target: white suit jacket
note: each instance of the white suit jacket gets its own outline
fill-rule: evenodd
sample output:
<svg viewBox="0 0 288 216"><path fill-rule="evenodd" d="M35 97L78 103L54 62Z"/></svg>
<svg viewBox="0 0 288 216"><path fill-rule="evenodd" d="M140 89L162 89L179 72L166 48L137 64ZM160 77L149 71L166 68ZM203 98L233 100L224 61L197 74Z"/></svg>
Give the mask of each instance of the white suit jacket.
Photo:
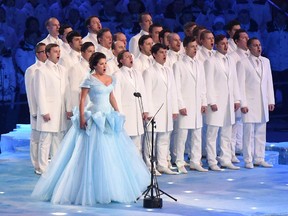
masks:
<svg viewBox="0 0 288 216"><path fill-rule="evenodd" d="M55 68L56 64L55 64L48 59L43 66L35 71L34 85L34 89L36 98L37 108L37 124L36 129L40 131L51 132L56 132L65 131L67 128L67 124L66 111L72 111L72 108L70 104L70 93L68 77L67 72L65 68L58 64L60 69L60 73L57 72ZM51 120L47 122L45 122L42 116L49 113Z"/></svg>
<svg viewBox="0 0 288 216"><path fill-rule="evenodd" d="M142 100L144 112L148 112L147 99L146 95L146 91L143 79L141 73L136 72L132 67L130 70L128 67L122 66L119 71L114 74L116 79L116 83L114 93L118 106L120 112L126 116L126 120L124 126L126 131L129 136L135 136L140 135L144 133L143 126L141 107L141 98ZM133 93L138 92L143 96L140 98L135 97ZM131 71L131 76L130 78L129 70Z"/></svg>
<svg viewBox="0 0 288 216"><path fill-rule="evenodd" d="M206 87L204 67L200 64L198 60L194 60L188 56L184 55L183 59L175 63L173 66L174 75L177 89L178 107L179 110L185 108L186 108L187 112L187 116L183 116L179 114L178 120L179 124L179 128L192 129L201 128L203 124L202 119L201 106L207 106L206 93Z"/></svg>
<svg viewBox="0 0 288 216"><path fill-rule="evenodd" d="M141 36L144 35L148 35L149 33L143 30L141 30L141 31L130 39L129 44L129 52L131 53L137 58L140 53L139 46L138 47L138 42Z"/></svg>
<svg viewBox="0 0 288 216"><path fill-rule="evenodd" d="M155 63L155 61L152 55L148 56L143 54L143 53L140 52L140 53L136 59L135 60L133 64L133 67L136 71L141 73L142 75L144 71Z"/></svg>
<svg viewBox="0 0 288 216"><path fill-rule="evenodd" d="M117 57L113 55L113 58L107 61L107 74L111 76L115 73L121 69L118 67Z"/></svg>
<svg viewBox="0 0 288 216"><path fill-rule="evenodd" d="M68 72L68 77L70 86L71 104L72 108L76 107L75 106L79 107L80 98L81 90L80 85L85 77L89 74L90 71L89 64L83 57L82 60L71 67ZM87 95L88 97L90 96L88 95Z"/></svg>
<svg viewBox="0 0 288 216"><path fill-rule="evenodd" d="M70 71L69 70L71 66L72 67L75 64L79 62L82 58L81 56L81 52L78 52L72 49L71 49L70 53L67 55L61 56L59 60L59 64L66 68L66 70Z"/></svg>
<svg viewBox="0 0 288 216"><path fill-rule="evenodd" d="M52 43L57 44L58 44L60 48L62 46L63 42L60 38L57 37L57 38L52 37L49 33L46 38L45 37L42 41L38 42L40 43L40 42L45 44L47 45Z"/></svg>
<svg viewBox="0 0 288 216"><path fill-rule="evenodd" d="M94 45L96 50L98 43L97 38L97 34L92 33L88 32L88 34L83 38L82 39L82 44L84 44L86 42L92 42Z"/></svg>
<svg viewBox="0 0 288 216"><path fill-rule="evenodd" d="M241 107L248 107L248 113L242 115L242 119L244 123L263 123L269 121L269 115L268 104L275 104L273 85L270 63L269 59L261 56L258 58L261 60L262 64L261 63L262 70L256 70L255 63L256 56L250 55L251 56L237 63L237 72L242 100L241 101Z"/></svg>
<svg viewBox="0 0 288 216"><path fill-rule="evenodd" d="M234 42L233 38L229 38L228 41L228 49L227 53L230 54L236 51L237 47L236 43Z"/></svg>
<svg viewBox="0 0 288 216"><path fill-rule="evenodd" d="M44 64L44 63L38 60L36 60L36 63L27 68L26 72L25 73L25 83L27 99L29 108L30 116L30 124L32 129L36 129L36 118L33 118L33 116L36 117L37 115L37 105L35 96L34 85L34 78L36 69L41 68Z"/></svg>
<svg viewBox="0 0 288 216"><path fill-rule="evenodd" d="M240 102L240 97L239 88L236 71L236 64L233 59L226 55L228 60L228 69L225 69L224 63L222 58L225 56L220 53L216 51L216 54L204 62L205 73L207 90L207 104L210 105L216 104L219 111L213 112L209 106L208 108L206 118L206 122L208 125L219 126L219 127L231 125L235 123L234 102Z"/></svg>
<svg viewBox="0 0 288 216"><path fill-rule="evenodd" d="M98 43L97 47L94 48L98 51L96 52L103 52L101 53L105 54L107 62L108 61L110 60L113 59L114 56L112 50L113 49L108 49L105 47L99 44Z"/></svg>
<svg viewBox="0 0 288 216"><path fill-rule="evenodd" d="M202 47L199 51L197 51L196 57L200 62L204 63L205 60L215 55L215 51L213 50L209 50L203 46Z"/></svg>
<svg viewBox="0 0 288 216"><path fill-rule="evenodd" d="M183 55L179 52L181 51L177 52L176 52L172 50L168 50L167 54L166 63L165 61L165 66L172 68L174 63L182 59Z"/></svg>
<svg viewBox="0 0 288 216"><path fill-rule="evenodd" d="M148 103L149 116L153 116L161 106L163 103L163 106L158 113L155 118L156 124L157 125L155 131L158 132L168 132L173 130L173 121L172 114L178 114L177 94L173 72L170 68L163 66L156 62L150 67L144 71L143 76L144 81L147 93ZM162 72L162 68L164 68L164 72ZM151 130L151 128L148 129Z"/></svg>

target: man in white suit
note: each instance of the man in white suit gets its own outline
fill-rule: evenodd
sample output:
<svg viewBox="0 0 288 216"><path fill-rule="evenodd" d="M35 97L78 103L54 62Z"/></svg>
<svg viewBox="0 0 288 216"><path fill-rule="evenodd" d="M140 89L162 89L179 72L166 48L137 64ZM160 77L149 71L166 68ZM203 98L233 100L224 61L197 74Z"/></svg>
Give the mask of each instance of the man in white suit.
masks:
<svg viewBox="0 0 288 216"><path fill-rule="evenodd" d="M169 68L164 66L166 59L166 46L159 43L152 46L152 54L155 60L154 64L146 70L144 71L143 76L147 94L148 102L149 117L153 116L162 105L162 107L155 117L156 124L155 133L155 142L157 162L157 168L161 173L172 174L178 174L169 169L168 164L167 157L170 144L170 135L173 128L173 119L176 119L178 114L177 95L174 78L173 71Z"/></svg>
<svg viewBox="0 0 288 216"><path fill-rule="evenodd" d="M236 31L240 29L241 28L240 23L240 22L236 20L234 20L230 21L227 25L227 33L229 34L228 45L228 54L232 53L237 50L237 45L234 40L233 38Z"/></svg>
<svg viewBox="0 0 288 216"><path fill-rule="evenodd" d="M101 53L105 54L107 61L108 61L114 58L113 57L112 49L111 49L113 41L112 40L112 34L109 28L103 28L100 30L99 31L97 36L98 44L96 48L97 52L103 52Z"/></svg>
<svg viewBox="0 0 288 216"><path fill-rule="evenodd" d="M88 30L88 34L82 39L83 44L84 43L89 41L93 43L95 48L96 48L98 44L97 35L100 30L102 27L101 23L98 17L96 16L91 16L86 19L85 24Z"/></svg>
<svg viewBox="0 0 288 216"><path fill-rule="evenodd" d="M206 137L206 149L209 168L214 171L221 171L217 164L216 142L219 129L221 129L219 136L220 140L220 155L218 159L222 167L225 167L229 169L239 169L239 167L235 166L231 163L231 145L230 147L231 140L232 126L235 122L235 112L240 106L240 96L236 70L236 64L233 59L227 56L228 44L227 38L223 35L218 35L215 39L215 43L217 51L215 55L204 62L207 91L207 101L208 107L206 115L207 132Z"/></svg>
<svg viewBox="0 0 288 216"><path fill-rule="evenodd" d="M68 55L61 56L61 57L59 60L59 64L66 68L69 72L70 67L79 62L80 62L81 58L81 51L82 41L82 37L79 32L75 31L72 31L68 33L66 38L69 45L71 49Z"/></svg>
<svg viewBox="0 0 288 216"><path fill-rule="evenodd" d="M204 63L205 60L211 57L215 54L215 51L213 50L214 44L214 36L212 32L208 30L203 30L200 35L200 42L202 46L202 48L197 52L197 56L196 56L199 61Z"/></svg>
<svg viewBox="0 0 288 216"><path fill-rule="evenodd" d="M242 141L243 131L243 126L241 117L241 113L240 109L238 109L235 114L236 120L235 118L235 123L232 127L231 149L232 151L232 162L234 163L238 163L240 162L238 158L236 156L236 152L240 153L241 152L242 152L243 145ZM234 40L237 47L235 51L229 54L234 60L236 63L241 60L248 57L250 53L247 46L247 42L249 39L249 37L247 33L244 29L239 29L234 33L233 40ZM228 51L230 45L228 43Z"/></svg>
<svg viewBox="0 0 288 216"><path fill-rule="evenodd" d="M58 62L60 55L60 47L56 44L47 44L45 51L48 58L43 66L35 71L34 86L35 95L37 106L37 117L36 130L40 131L39 148L39 154L38 156L40 172L44 173L48 165L48 159L50 147L51 147L51 157L54 156L65 133L67 128L67 121L72 115L70 101L70 92L67 71L64 67L58 64Z"/></svg>
<svg viewBox="0 0 288 216"><path fill-rule="evenodd" d="M136 70L138 72L142 74L142 73L154 63L154 60L151 51L151 49L153 45L153 41L151 36L149 35L142 35L139 40L138 42L139 50L140 48L140 53L137 58L136 58L134 63L133 66Z"/></svg>
<svg viewBox="0 0 288 216"><path fill-rule="evenodd" d="M243 155L246 168L251 169L255 166L271 167L273 166L265 161L266 128L266 124L269 120L269 111L273 111L275 107L275 103L273 85L271 72L270 61L266 58L261 56L262 49L259 39L255 38L248 39L247 45L250 51L250 56L237 63L237 70L241 96L241 107L243 126ZM254 152L253 148L252 143L254 143Z"/></svg>
<svg viewBox="0 0 288 216"><path fill-rule="evenodd" d="M37 109L36 98L35 100L34 82L34 78L36 69L41 68L44 64L47 58L46 54L45 53L45 49L46 45L43 43L38 43L35 48L36 56L36 63L27 68L26 72L25 73L25 83L27 99L29 108L30 116L31 135L30 136L30 156L32 164L34 168L34 172L37 174L41 174L38 159L38 148L40 132L36 130Z"/></svg>
<svg viewBox="0 0 288 216"><path fill-rule="evenodd" d="M71 96L71 105L74 110L74 107L79 107L81 90L80 85L87 74L89 74L90 70L89 63L89 59L94 52L95 52L95 48L93 43L91 42L85 42L81 47L81 57L82 55L81 61L75 64L71 67L70 68L68 72L68 77L70 86Z"/></svg>
<svg viewBox="0 0 288 216"><path fill-rule="evenodd" d="M165 65L172 68L173 64L181 59L182 55L181 54L180 48L181 50L181 41L180 36L176 33L171 33L168 35L169 49L167 53L167 59Z"/></svg>
<svg viewBox="0 0 288 216"><path fill-rule="evenodd" d="M148 109L147 102L146 91L143 79L142 74L138 72L132 68L133 64L133 58L129 51L125 50L120 52L117 59L121 70L115 73L115 77L117 81L114 91L114 94L118 104L119 112L125 115L126 119L124 126L127 133L131 138L135 144L138 149L141 156L142 156L142 136L144 132L143 124L143 120L146 120L148 116ZM135 96L135 93L141 93L139 94Z"/></svg>
<svg viewBox="0 0 288 216"><path fill-rule="evenodd" d="M190 168L201 172L205 172L209 170L203 168L200 163L202 154L201 132L203 123L202 122L202 115L205 111L207 107L205 74L203 65L195 58L197 51L197 41L192 37L185 37L183 43L185 50L185 54L182 59L177 62L173 65L173 68L177 91L179 115L178 119L177 138L175 143L176 151L176 163L179 173L188 173L184 166L185 165L184 156L185 143L188 138L190 138ZM188 131L191 130L191 136L188 137Z"/></svg>
<svg viewBox="0 0 288 216"><path fill-rule="evenodd" d="M106 71L107 69L107 74L112 75L118 71L119 71L119 68L117 58L120 52L123 52L121 51L126 50L125 45L123 42L124 41L113 41L111 49L112 47L113 58L108 61L107 62L107 66Z"/></svg>
<svg viewBox="0 0 288 216"><path fill-rule="evenodd" d="M143 35L148 35L149 33L149 28L153 23L152 18L150 14L146 12L139 14L139 24L141 28L141 31L130 39L129 44L129 52L131 53L137 58L140 52L138 46L138 42L139 38Z"/></svg>
<svg viewBox="0 0 288 216"><path fill-rule="evenodd" d="M60 45L58 46L62 46L63 42L58 36L59 36L59 32L60 24L57 18L53 17L51 17L46 21L45 25L48 32L48 34L46 38L39 42L46 44L47 45L51 43L54 43Z"/></svg>

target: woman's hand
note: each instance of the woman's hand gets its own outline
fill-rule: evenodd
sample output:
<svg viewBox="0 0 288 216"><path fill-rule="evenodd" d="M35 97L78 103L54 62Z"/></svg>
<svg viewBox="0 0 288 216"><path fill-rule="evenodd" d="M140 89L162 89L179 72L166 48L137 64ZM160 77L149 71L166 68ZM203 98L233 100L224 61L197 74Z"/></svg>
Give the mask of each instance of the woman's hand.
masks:
<svg viewBox="0 0 288 216"><path fill-rule="evenodd" d="M87 126L87 121L86 123L85 118L81 118L80 116L80 128L85 130Z"/></svg>

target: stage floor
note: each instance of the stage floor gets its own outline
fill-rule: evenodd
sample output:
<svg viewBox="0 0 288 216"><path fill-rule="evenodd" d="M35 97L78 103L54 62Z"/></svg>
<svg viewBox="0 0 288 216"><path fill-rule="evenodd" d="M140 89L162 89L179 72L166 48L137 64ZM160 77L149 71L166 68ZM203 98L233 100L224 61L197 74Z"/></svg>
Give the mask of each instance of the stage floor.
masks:
<svg viewBox="0 0 288 216"><path fill-rule="evenodd" d="M288 215L288 165L277 165L273 168L269 169L265 168L256 168L249 170L243 168L243 160L240 164L241 168L239 171L225 170L218 172L201 173L194 171L190 171L185 175L163 175L158 178L159 188L177 199L177 203L167 196L162 194L163 202L163 209L144 209L142 197L137 203L125 204L113 203L105 205L98 205L93 207L53 205L48 202L42 202L31 199L30 195L39 177L33 173L33 168L30 162L28 147L19 147L16 152L5 152L0 155L0 215L6 216L15 215L36 216L41 215L75 215L79 216L98 215L123 215L127 216L158 215L187 215L208 216L212 215L235 216L246 215L257 216L262 215L271 216Z"/></svg>

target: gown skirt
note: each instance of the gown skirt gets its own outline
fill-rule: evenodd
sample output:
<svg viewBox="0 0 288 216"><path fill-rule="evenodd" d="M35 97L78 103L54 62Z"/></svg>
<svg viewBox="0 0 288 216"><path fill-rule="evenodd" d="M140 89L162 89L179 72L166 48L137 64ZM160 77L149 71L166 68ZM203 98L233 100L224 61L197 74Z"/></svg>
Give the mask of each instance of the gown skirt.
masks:
<svg viewBox="0 0 288 216"><path fill-rule="evenodd" d="M59 150L49 165L47 170L41 177L37 183L32 194L32 197L57 204L87 205L92 206L98 203L103 204L113 202L127 203L134 202L149 185L150 178L150 174L137 149L132 141L123 128L125 117L117 112L113 111L106 113L100 112L91 113L91 111L85 111L85 119L88 119L86 130L80 129L79 122L79 112L75 111L72 121L72 126L64 137Z"/></svg>

